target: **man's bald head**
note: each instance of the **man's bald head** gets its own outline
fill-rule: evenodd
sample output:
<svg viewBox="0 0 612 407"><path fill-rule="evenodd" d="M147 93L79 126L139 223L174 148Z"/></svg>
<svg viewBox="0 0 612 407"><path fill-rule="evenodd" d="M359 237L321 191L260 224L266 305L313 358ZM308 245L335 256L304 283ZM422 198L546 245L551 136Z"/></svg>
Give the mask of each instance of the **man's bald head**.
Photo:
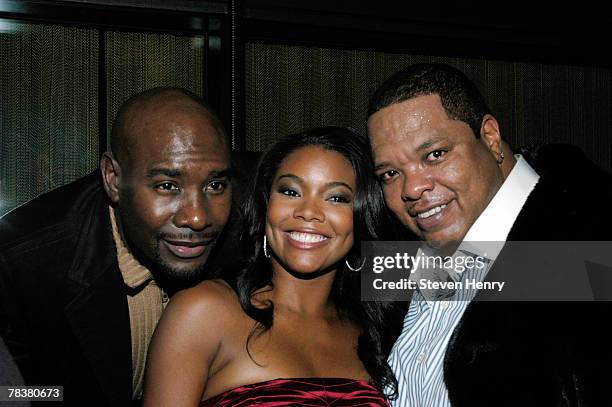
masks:
<svg viewBox="0 0 612 407"><path fill-rule="evenodd" d="M190 115L199 116L208 120L211 126L224 141L229 144L222 124L219 118L199 96L184 89L172 87L157 87L137 94L128 99L120 108L115 118L112 129L110 141L111 152L120 163L128 163L134 142L142 142L142 132L151 121L165 117L173 118L177 115Z"/></svg>
<svg viewBox="0 0 612 407"><path fill-rule="evenodd" d="M170 88L157 88L135 95L121 107L113 128L110 153L104 153L100 164L105 190L113 207L121 236L132 254L154 274L157 281L162 281L169 287L175 284L190 284L200 277L210 253L228 218L231 204L231 178L230 147L218 118L198 97L182 89Z"/></svg>

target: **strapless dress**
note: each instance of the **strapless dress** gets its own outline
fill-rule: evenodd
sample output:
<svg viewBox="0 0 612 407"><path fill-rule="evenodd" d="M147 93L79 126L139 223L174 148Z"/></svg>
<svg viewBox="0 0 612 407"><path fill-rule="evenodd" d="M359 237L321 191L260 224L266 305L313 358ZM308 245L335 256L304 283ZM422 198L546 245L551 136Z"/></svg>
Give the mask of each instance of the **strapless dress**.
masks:
<svg viewBox="0 0 612 407"><path fill-rule="evenodd" d="M389 405L384 396L374 387L365 380L361 380L341 378L299 378L297 379L276 379L247 385L232 389L201 402L199 407L234 407L257 406L270 407L293 406L324 406L343 407L347 406L374 407L388 407Z"/></svg>

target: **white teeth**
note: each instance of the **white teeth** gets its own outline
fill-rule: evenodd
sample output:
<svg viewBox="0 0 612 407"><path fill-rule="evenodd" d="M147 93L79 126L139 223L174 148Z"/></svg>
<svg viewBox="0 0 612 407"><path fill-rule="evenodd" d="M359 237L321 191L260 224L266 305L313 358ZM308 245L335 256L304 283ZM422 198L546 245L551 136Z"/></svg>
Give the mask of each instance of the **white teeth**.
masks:
<svg viewBox="0 0 612 407"><path fill-rule="evenodd" d="M438 213L447 206L445 204L433 208L425 212L417 214L418 218L423 219L425 219Z"/></svg>
<svg viewBox="0 0 612 407"><path fill-rule="evenodd" d="M296 241L298 241L304 243L314 243L322 241L327 239L327 237L323 236L324 235L309 233L297 232L290 232L290 238Z"/></svg>

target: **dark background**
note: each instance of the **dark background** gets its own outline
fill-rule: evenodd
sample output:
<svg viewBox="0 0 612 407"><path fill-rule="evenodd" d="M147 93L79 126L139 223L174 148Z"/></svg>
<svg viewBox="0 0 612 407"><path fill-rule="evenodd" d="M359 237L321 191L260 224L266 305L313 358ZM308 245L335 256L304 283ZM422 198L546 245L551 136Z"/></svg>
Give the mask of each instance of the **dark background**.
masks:
<svg viewBox="0 0 612 407"><path fill-rule="evenodd" d="M36 196L96 169L100 155L107 147L110 125L118 107L129 95L154 86L173 85L187 88L205 97L225 122L235 150L259 151L284 134L323 124L350 126L364 133L368 98L384 79L407 64L424 61L448 62L463 70L481 87L501 125L503 136L514 146L536 143L567 142L580 146L590 158L609 171L612 167L612 57L609 44L612 16L596 3L575 2L567 5L522 2L484 3L465 1L452 5L431 2L242 0L238 1L152 0L24 1L0 0L0 215Z"/></svg>

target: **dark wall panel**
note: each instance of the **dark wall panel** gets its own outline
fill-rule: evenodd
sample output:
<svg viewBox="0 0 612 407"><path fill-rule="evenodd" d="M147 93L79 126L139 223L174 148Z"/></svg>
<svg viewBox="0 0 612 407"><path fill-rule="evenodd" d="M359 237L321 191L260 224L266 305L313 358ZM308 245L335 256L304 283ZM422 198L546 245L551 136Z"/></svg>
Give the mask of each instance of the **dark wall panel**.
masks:
<svg viewBox="0 0 612 407"><path fill-rule="evenodd" d="M95 96L98 90L98 34L96 30L72 28L53 25L36 25L0 19L0 215L18 205L44 192L69 182L87 173L97 166L98 156L98 104Z"/></svg>
<svg viewBox="0 0 612 407"><path fill-rule="evenodd" d="M96 169L101 151L106 150L112 122L119 107L127 98L138 92L157 86L180 86L203 96L205 91L205 59L206 35L186 35L144 32L104 31L49 24L38 24L0 19L0 134L0 216L17 206L45 192L70 182Z"/></svg>
<svg viewBox="0 0 612 407"><path fill-rule="evenodd" d="M612 130L611 109L612 69L606 68L490 60L441 57L270 44L247 43L245 53L246 144L249 150L260 151L283 135L319 125L336 125L353 127L362 133L366 131L366 110L369 97L382 82L393 73L409 64L430 61L450 63L460 69L473 79L485 95L502 128L503 136L514 146L545 142L569 142L580 146L588 156L608 170L612 168L610 141Z"/></svg>
<svg viewBox="0 0 612 407"><path fill-rule="evenodd" d="M199 95L204 97L204 54L205 36L180 36L167 34L118 32L112 31L105 33L105 49L107 108L107 140L110 140L111 125L121 104L131 96L142 91L159 86L175 86L187 89Z"/></svg>

